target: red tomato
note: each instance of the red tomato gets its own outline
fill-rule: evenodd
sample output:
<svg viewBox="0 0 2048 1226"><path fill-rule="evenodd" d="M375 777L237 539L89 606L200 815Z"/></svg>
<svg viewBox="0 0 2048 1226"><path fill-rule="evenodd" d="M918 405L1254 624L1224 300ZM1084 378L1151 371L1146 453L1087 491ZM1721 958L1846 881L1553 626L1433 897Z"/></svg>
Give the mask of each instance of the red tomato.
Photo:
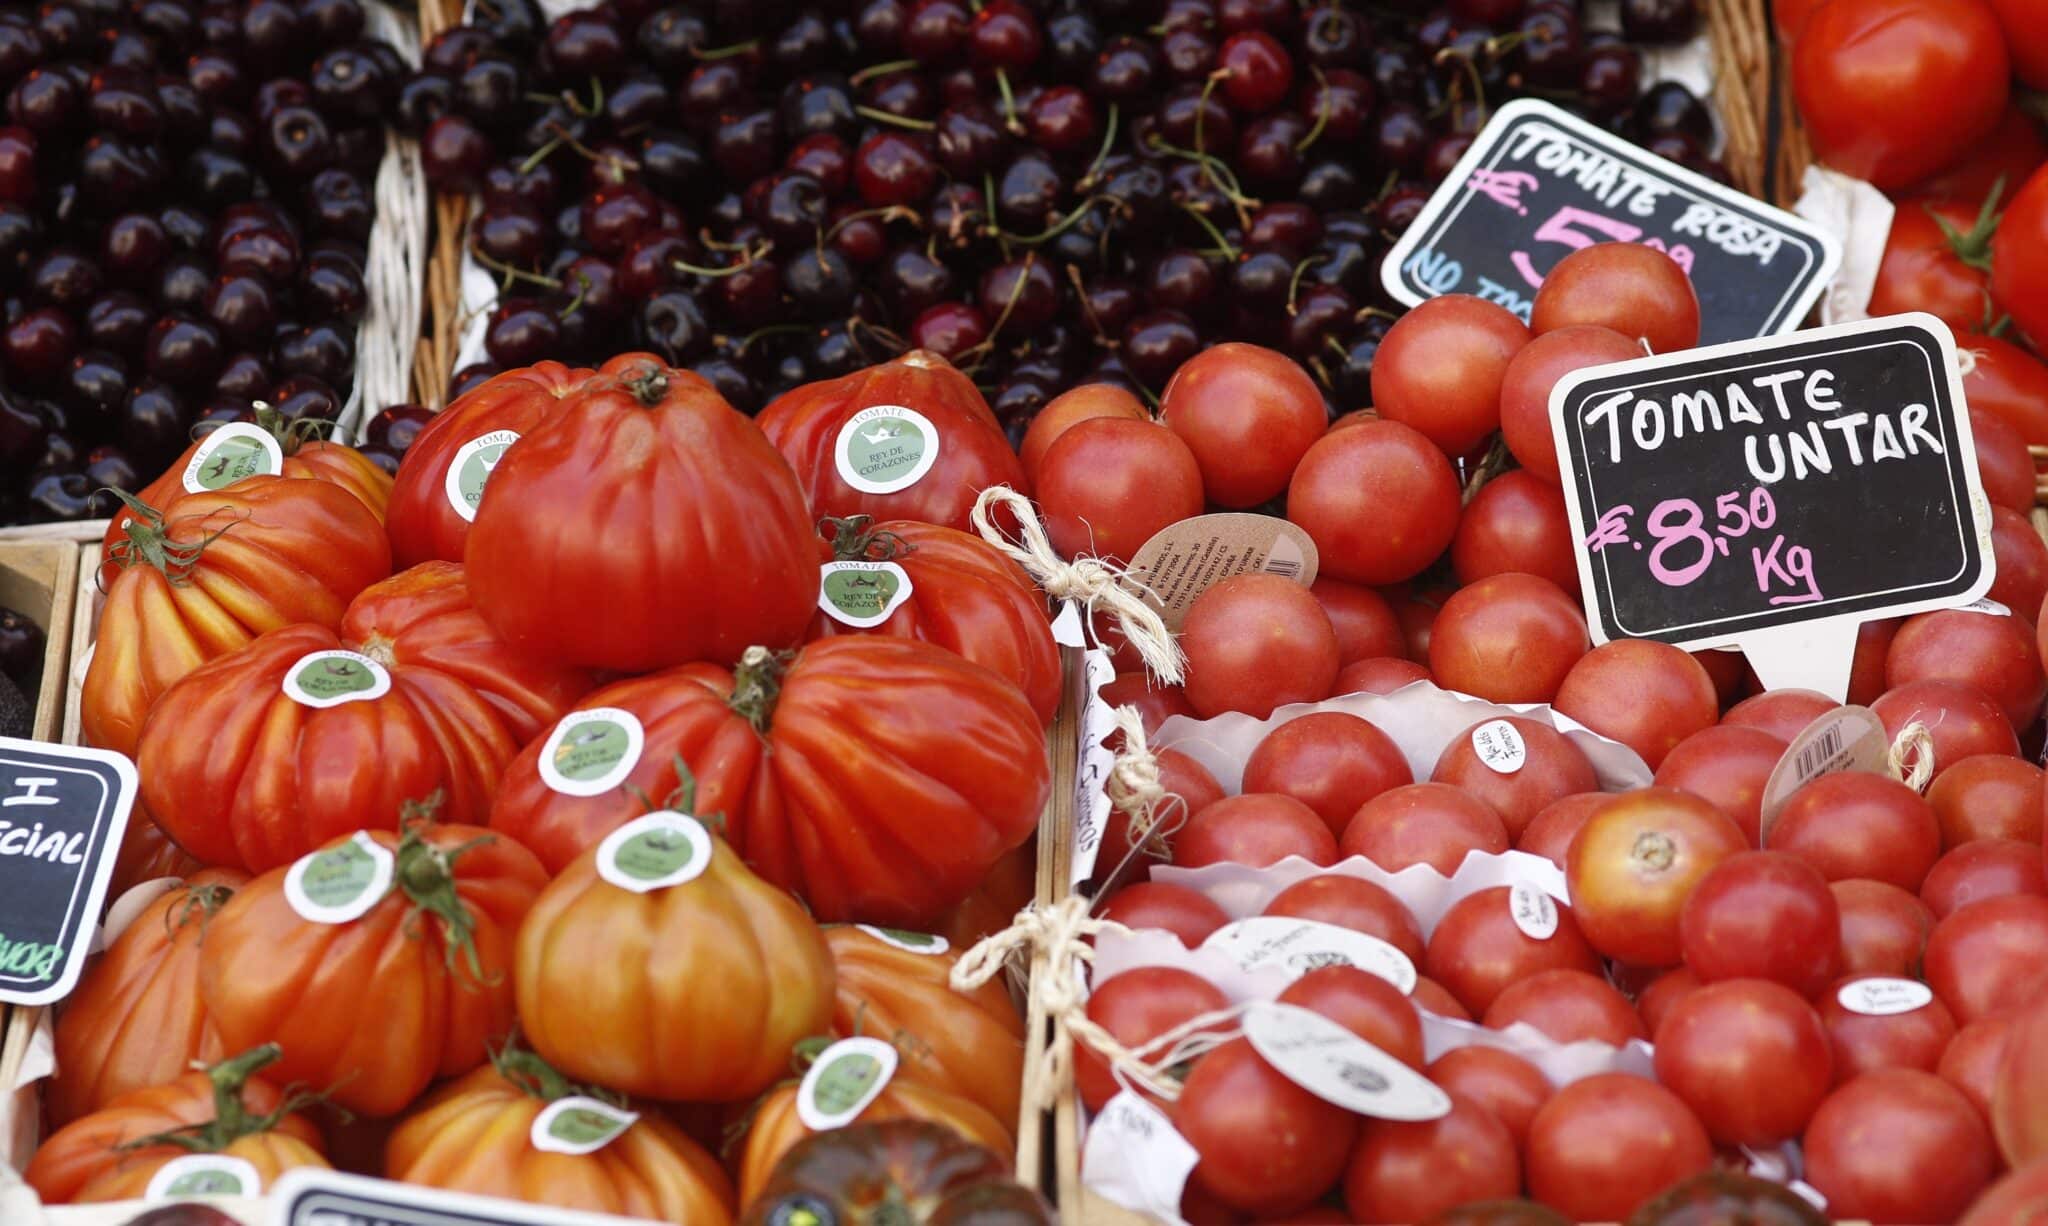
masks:
<svg viewBox="0 0 2048 1226"><path fill-rule="evenodd" d="M2039 713L2048 685L2035 642L2034 627L2021 616L2000 616L1953 608L1907 617L1894 638L1887 658L1887 686L1893 688L1916 681L1945 680L1971 686L2000 704L2014 729L2026 729Z"/></svg>
<svg viewBox="0 0 2048 1226"><path fill-rule="evenodd" d="M1419 925L1404 903L1386 889L1362 879L1339 874L1327 874L1305 879L1279 892L1266 906L1262 914L1314 920L1370 935L1393 945L1417 965L1423 960L1424 944Z"/></svg>
<svg viewBox="0 0 2048 1226"><path fill-rule="evenodd" d="M1515 1138L1505 1124L1479 1103L1453 1094L1448 1115L1425 1122L1367 1121L1344 1174L1344 1198L1352 1221L1363 1223L1417 1223L1431 1220L1435 1214L1464 1204L1512 1197L1520 1191L1521 1178Z"/></svg>
<svg viewBox="0 0 2048 1226"><path fill-rule="evenodd" d="M1186 698L1183 687L1158 684L1144 671L1118 672L1112 681L1104 684L1098 692L1102 700L1110 706L1132 706L1139 712L1144 730L1151 737L1170 716L1181 715L1193 719L1202 718Z"/></svg>
<svg viewBox="0 0 2048 1226"><path fill-rule="evenodd" d="M1287 794L1308 805L1329 826L1333 836L1340 835L1361 805L1391 788L1413 783L1412 773L1398 746L1376 727L1361 718L1341 712L1316 712L1292 719L1265 736L1245 762L1241 791Z"/></svg>
<svg viewBox="0 0 2048 1226"><path fill-rule="evenodd" d="M1506 1125L1518 1149L1525 1143L1530 1124L1539 1109L1554 1093L1548 1078L1533 1063L1503 1049L1482 1045L1473 1045L1448 1051L1427 1066L1428 1077L1456 1099L1462 1098L1479 1104Z"/></svg>
<svg viewBox="0 0 2048 1226"><path fill-rule="evenodd" d="M1096 856L1097 873L1113 870L1130 852L1134 839L1142 838L1147 844L1145 855L1171 862L1174 836L1190 814L1224 798L1223 790L1206 768L1191 757L1173 748L1154 751L1161 786L1167 796L1151 811L1149 828L1140 823L1145 814L1129 814L1113 808Z"/></svg>
<svg viewBox="0 0 2048 1226"><path fill-rule="evenodd" d="M1358 661L1376 657L1399 656L1405 654L1405 642L1399 622L1387 600L1373 589L1320 576L1311 586L1311 592L1322 606L1338 636L1341 663L1347 666Z"/></svg>
<svg viewBox="0 0 2048 1226"><path fill-rule="evenodd" d="M1894 215L1868 308L1872 317L1921 311L1940 317L1959 338L1988 329L1998 318L1989 293L1990 235L1997 213L1982 214L1974 204L1956 201L1900 203Z"/></svg>
<svg viewBox="0 0 2048 1226"><path fill-rule="evenodd" d="M1150 421L1150 414L1136 396L1120 385L1109 383L1084 383L1054 397L1033 417L1018 448L1018 456L1031 487L1040 491L1039 466L1047 451L1056 440L1075 425L1086 420L1104 418Z"/></svg>
<svg viewBox="0 0 2048 1226"><path fill-rule="evenodd" d="M1531 1126L1524 1159L1530 1195L1581 1222L1618 1222L1626 1220L1640 1204L1678 1180L1709 1168L1713 1146L1699 1120L1673 1092L1645 1078L1619 1073L1604 1073L1582 1079L1560 1089L1538 1113Z"/></svg>
<svg viewBox="0 0 2048 1226"><path fill-rule="evenodd" d="M2048 263L2044 263L2043 244L2048 242L2048 171L2038 170L2022 184L2005 209L2000 225L2000 240L1993 251L1991 289L1997 304L2011 315L2020 332L2037 347L2048 344Z"/></svg>
<svg viewBox="0 0 2048 1226"><path fill-rule="evenodd" d="M2009 66L2002 33L1991 6L1982 0L1863 0L1849 5L1823 4L1806 22L1793 53L1791 82L1817 157L1834 168L1888 191L1901 189L1953 163L1996 126L2008 96Z"/></svg>
<svg viewBox="0 0 2048 1226"><path fill-rule="evenodd" d="M1990 0L2004 33L2015 76L2034 89L2048 89L2048 28L2044 28L2043 19L2047 16L2038 0Z"/></svg>
<svg viewBox="0 0 2048 1226"><path fill-rule="evenodd" d="M1333 695L1356 693L1390 694L1414 682L1429 680L1430 673L1424 666L1403 658L1378 657L1356 661L1342 668L1332 688Z"/></svg>
<svg viewBox="0 0 2048 1226"><path fill-rule="evenodd" d="M1827 2L1827 0L1775 0L1771 7L1774 24L1780 39L1789 49L1814 10Z"/></svg>
<svg viewBox="0 0 2048 1226"><path fill-rule="evenodd" d="M1337 1022L1384 1052L1418 1070L1423 1067L1424 1043L1421 1021L1415 1007L1401 990L1385 979L1353 966L1334 965L1316 968L1298 978L1276 998L1281 1003L1297 1005Z"/></svg>
<svg viewBox="0 0 2048 1226"><path fill-rule="evenodd" d="M1723 707L1729 706L1747 693L1752 672L1740 651L1705 649L1688 653L1708 674L1715 688L1718 704Z"/></svg>
<svg viewBox="0 0 2048 1226"><path fill-rule="evenodd" d="M1805 1179L1826 1197L1832 1220L1862 1219L1877 1222L1922 1223L1954 1221L1994 1176L1997 1161L1988 1127L1961 1092L1932 1074L1913 1069L1884 1069L1859 1076L1833 1092L1821 1105L1804 1134Z"/></svg>
<svg viewBox="0 0 2048 1226"><path fill-rule="evenodd" d="M1597 974L1602 970L1599 960L1585 940L1569 906L1558 904L1558 928L1547 938L1531 938L1514 922L1509 886L1479 890L1456 903L1444 914L1429 939L1422 970L1452 994L1464 1009L1482 1016L1507 986L1546 969L1571 969Z"/></svg>
<svg viewBox="0 0 2048 1226"><path fill-rule="evenodd" d="M1997 575L1987 597L2024 615L2039 610L2048 593L2048 546L2028 518L2002 506L1992 506L1993 550Z"/></svg>
<svg viewBox="0 0 2048 1226"><path fill-rule="evenodd" d="M1868 706L1885 691L1884 668L1890 645L1903 619L1883 619L1863 623L1858 629L1847 696L1850 704Z"/></svg>
<svg viewBox="0 0 2048 1226"><path fill-rule="evenodd" d="M1503 473L1487 482L1465 508L1451 546L1452 565L1462 585L1488 576L1510 572L1526 572L1546 579L1568 592L1577 591L1579 582L1572 535L1561 490L1522 469Z"/></svg>
<svg viewBox="0 0 2048 1226"><path fill-rule="evenodd" d="M1364 802L1344 827L1339 849L1344 856L1362 855L1391 873L1416 864L1424 864L1449 877L1468 854L1505 852L1511 844L1499 815L1485 802L1460 789L1442 783L1421 783L1392 788Z"/></svg>
<svg viewBox="0 0 2048 1226"><path fill-rule="evenodd" d="M1723 724L1699 730L1674 747L1657 769L1653 782L1658 786L1680 789L1709 801L1739 825L1752 846L1759 845L1760 809L1764 786L1787 744L1773 735L1753 727Z"/></svg>
<svg viewBox="0 0 2048 1226"><path fill-rule="evenodd" d="M1565 375L1583 368L1631 360L1644 356L1639 342L1612 329L1595 325L1562 326L1537 337L1514 356L1503 377L1500 398L1501 429L1504 442L1524 470L1554 486L1561 482L1549 409L1550 392Z"/></svg>
<svg viewBox="0 0 2048 1226"><path fill-rule="evenodd" d="M1552 703L1558 710L1590 728L1635 750L1654 771L1673 747L1692 734L1715 723L1719 717L1718 700L1711 680L1699 663L1674 646L1649 640L1624 639L1602 644L1586 654L1566 675Z"/></svg>
<svg viewBox="0 0 2048 1226"><path fill-rule="evenodd" d="M2002 1071L2006 1046L2011 1030L2021 1014L2021 1009L2012 1009L1979 1018L1962 1026L1948 1044L1936 1068L1938 1075L1961 1090L1987 1120L1991 1118L1995 1093Z"/></svg>
<svg viewBox="0 0 2048 1226"><path fill-rule="evenodd" d="M1841 705L1820 692L1793 688L1761 692L1738 703L1728 711L1721 721L1725 725L1754 728L1765 732L1785 743L1789 742L1821 715Z"/></svg>
<svg viewBox="0 0 2048 1226"><path fill-rule="evenodd" d="M1870 706L1894 739L1909 725L1919 722L1932 737L1936 778L1951 764L1977 754L1996 753L2011 755L2019 752L2016 735L2001 706L1975 688L1950 681L1928 680L1911 682L1892 689Z"/></svg>
<svg viewBox="0 0 2048 1226"><path fill-rule="evenodd" d="M1706 984L1677 1002L1664 1017L1654 1039L1656 1076L1695 1112L1717 1144L1768 1148L1801 1133L1833 1083L1829 1039L1818 1015L1803 997L1780 984L1758 979L1735 979Z"/></svg>
<svg viewBox="0 0 2048 1226"><path fill-rule="evenodd" d="M1935 923L1933 914L1915 894L1884 882L1861 879L1834 881L1828 885L1837 902L1842 936L1838 962L1843 973L1918 977L1924 950Z"/></svg>
<svg viewBox="0 0 2048 1226"><path fill-rule="evenodd" d="M1179 639L1188 659L1184 689L1191 705L1205 718L1237 710L1262 720L1283 704L1319 701L1330 694L1340 664L1336 633L1313 595L1302 585L1267 573L1253 572L1229 577L1206 588L1189 607Z"/></svg>
<svg viewBox="0 0 2048 1226"><path fill-rule="evenodd" d="M1135 1048L1195 1018L1227 1008L1229 1002L1220 989L1190 971L1172 967L1156 966L1131 969L1095 984L1086 1007L1087 1016L1125 1046ZM1085 1042L1074 1047L1074 1079L1083 1104L1091 1111L1099 1111L1121 1088L1107 1061Z"/></svg>
<svg viewBox="0 0 2048 1226"><path fill-rule="evenodd" d="M1976 839L2007 838L2038 844L2043 836L2043 769L2021 759L1998 753L1970 757L1950 765L1931 785L1925 796L1935 813L1942 832L1942 847L1947 850Z"/></svg>
<svg viewBox="0 0 2048 1226"><path fill-rule="evenodd" d="M1383 418L1417 429L1446 455L1461 456L1477 447L1499 427L1502 380L1510 361L1531 339L1530 329L1503 307L1470 295L1450 294L1430 299L1403 315L1383 337L1371 373L1372 404Z"/></svg>
<svg viewBox="0 0 2048 1226"><path fill-rule="evenodd" d="M1410 994L1419 1009L1440 1017L1469 1022L1475 1021L1467 1009L1440 984L1426 976L1419 976Z"/></svg>
<svg viewBox="0 0 2048 1226"><path fill-rule="evenodd" d="M1313 809L1288 795L1251 793L1225 798L1192 815L1175 839L1176 864L1190 868L1217 863L1235 863L1264 868L1290 856L1299 856L1314 864L1326 866L1338 859L1337 839Z"/></svg>
<svg viewBox="0 0 2048 1226"><path fill-rule="evenodd" d="M1971 407L1970 418L1978 471L1987 496L1994 505L2003 506L2023 515L2030 513L2035 501L2036 471L2024 437L2002 417L1987 410Z"/></svg>
<svg viewBox="0 0 2048 1226"><path fill-rule="evenodd" d="M1606 793L1586 792L1561 798L1540 811L1523 831L1515 846L1518 850L1545 857L1563 869L1571 843L1580 829L1609 798Z"/></svg>
<svg viewBox="0 0 2048 1226"><path fill-rule="evenodd" d="M1291 359L1270 349L1239 343L1214 344L1176 370L1161 400L1160 420L1183 439L1194 453L1209 500L1225 508L1249 508L1267 501L1284 490L1305 454L1324 432L1328 417L1320 393L1312 379Z"/></svg>
<svg viewBox="0 0 2048 1226"><path fill-rule="evenodd" d="M1993 1184L1959 1221L1958 1226L2009 1226L2013 1223L2038 1221L2048 1209L2048 1157L2031 1162L2010 1172Z"/></svg>
<svg viewBox="0 0 2048 1226"><path fill-rule="evenodd" d="M1646 1029L1630 1002L1601 976L1570 969L1554 969L1537 973L1507 986L1484 1012L1483 1025L1493 1029L1504 1029L1518 1022L1530 1025L1560 1044L1591 1040L1618 1047L1633 1039L1648 1039Z"/></svg>
<svg viewBox="0 0 2048 1226"><path fill-rule="evenodd" d="M1435 620L1443 606L1456 589L1445 586L1417 588L1404 583L1383 590L1401 623L1409 658L1423 662L1427 661Z"/></svg>
<svg viewBox="0 0 2048 1226"><path fill-rule="evenodd" d="M1303 1208L1321 1197L1340 1177L1357 1131L1357 1117L1311 1094L1267 1065L1244 1039L1235 1039L1201 1057L1188 1075L1174 1111L1174 1124L1200 1157L1190 1178L1193 1186L1234 1210L1252 1214L1279 1214Z"/></svg>
<svg viewBox="0 0 2048 1226"><path fill-rule="evenodd" d="M1588 941L1605 955L1636 967L1665 967L1680 962L1680 911L1694 888L1715 866L1747 847L1739 828L1710 804L1686 793L1652 786L1612 797L1589 819L1572 842L1566 865L1569 892Z"/></svg>
<svg viewBox="0 0 2048 1226"><path fill-rule="evenodd" d="M1859 999L1852 985L1875 978L1880 982L1900 982L1888 977L1850 976L1838 981L1815 999L1834 1057L1834 1081L1837 1086L1863 1073L1880 1068L1897 1067L1934 1071L1958 1030L1952 1016L1938 998L1905 1012L1881 1013L1852 1010L1843 1001Z"/></svg>
<svg viewBox="0 0 2048 1226"><path fill-rule="evenodd" d="M1066 559L1086 554L1129 562L1153 535L1177 522L1200 515L1204 505L1201 477L1193 454L1176 433L1148 420L1102 417L1075 423L1043 454L1034 488L1052 546Z"/></svg>
<svg viewBox="0 0 2048 1226"><path fill-rule="evenodd" d="M1511 841L1518 840L1536 815L1553 802L1567 796L1598 790L1599 783L1590 761L1568 738L1546 722L1520 717L1479 722L1455 736L1437 760L1431 781L1455 786L1489 805L1500 816ZM1488 759L1480 754L1479 745L1506 747L1509 757Z"/></svg>
<svg viewBox="0 0 2048 1226"><path fill-rule="evenodd" d="M2038 844L2009 839L1983 839L1964 844L1941 856L1922 883L1920 894L1938 920L1963 906L1988 898L2014 894L2048 895L2048 878L2044 878L2042 847Z"/></svg>
<svg viewBox="0 0 2048 1226"><path fill-rule="evenodd" d="M1667 253L1636 242L1601 242L1569 253L1546 275L1533 303L1530 328L1538 337L1571 326L1600 326L1647 345L1651 353L1664 354L1690 348L1699 343L1700 313L1697 297L1687 272Z"/></svg>
<svg viewBox="0 0 2048 1226"><path fill-rule="evenodd" d="M1719 863L1699 881L1681 910L1680 935L1684 963L1704 981L1744 978L1769 979L1808 997L1821 989L1834 974L1842 938L1838 904L1821 873L1797 856L1775 851L1743 851Z"/></svg>
<svg viewBox="0 0 2048 1226"><path fill-rule="evenodd" d="M1420 573L1440 556L1453 539L1460 513L1460 485L1450 462L1424 435L1395 420L1365 422L1327 435L1304 454L1288 488L1287 517L1306 532L1318 547L1321 575L1350 582L1381 586L1406 580Z"/></svg>
<svg viewBox="0 0 2048 1226"><path fill-rule="evenodd" d="M1136 930L1163 930L1173 933L1188 948L1197 948L1215 931L1229 922L1229 916L1214 902L1194 890L1171 884L1140 881L1125 886L1108 896L1097 908L1098 918L1119 923Z"/></svg>
<svg viewBox="0 0 2048 1226"><path fill-rule="evenodd" d="M1659 975L1637 994L1635 1006L1645 1028L1653 1035L1674 1006L1680 1001L1705 984L1689 967L1681 966L1664 972Z"/></svg>
<svg viewBox="0 0 2048 1226"><path fill-rule="evenodd" d="M1931 809L1916 792L1890 777L1862 771L1846 771L1818 778L1795 793L1778 814L1766 840L1766 847L1800 856L1830 881L1859 878L1883 881L1916 892L1940 853L1939 829Z"/></svg>
<svg viewBox="0 0 2048 1226"><path fill-rule="evenodd" d="M1566 678L1586 655L1589 642L1584 619L1575 600L1555 584L1533 575L1510 573L1491 576L1454 592L1438 616L1427 652L1432 674L1441 687L1500 703L1540 703L1552 701Z"/></svg>
<svg viewBox="0 0 2048 1226"><path fill-rule="evenodd" d="M2037 122L2021 107L2009 102L1996 127L1965 156L1947 170L1914 185L1913 196L1920 199L1961 201L1973 206L1981 205L1996 187L2001 203L2009 201L2022 183L2048 159L2048 144ZM2008 47L2017 62L2022 56L2008 32ZM1995 9L2010 0L1992 0ZM2017 0L2022 6L2035 0Z"/></svg>
<svg viewBox="0 0 2048 1226"><path fill-rule="evenodd" d="M1994 897L1965 906L1937 922L1927 942L1924 956L1926 981L1959 1022L1966 1024L1995 1012L2025 1003L2037 986L2043 965L2048 963L2048 898L2023 894Z"/></svg>
<svg viewBox="0 0 2048 1226"><path fill-rule="evenodd" d="M1983 335L1971 335L1960 342L1965 393L1970 406L1997 415L2015 428L2029 445L2048 445L2048 366L2015 343ZM2006 185L2009 198L2013 184Z"/></svg>

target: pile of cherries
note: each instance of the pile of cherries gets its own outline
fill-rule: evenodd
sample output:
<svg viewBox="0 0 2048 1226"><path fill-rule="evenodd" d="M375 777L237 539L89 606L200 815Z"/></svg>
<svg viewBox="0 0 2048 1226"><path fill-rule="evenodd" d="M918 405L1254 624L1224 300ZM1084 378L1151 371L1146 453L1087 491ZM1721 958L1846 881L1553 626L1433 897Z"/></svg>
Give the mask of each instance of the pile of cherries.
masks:
<svg viewBox="0 0 2048 1226"><path fill-rule="evenodd" d="M399 96L399 124L422 139L428 177L438 189L479 194L470 250L502 283L487 330L488 363L459 372L457 386L540 359L598 360L631 344L698 371L747 412L799 383L844 373L918 345L972 370L1013 435L1056 393L1082 379L1156 392L1175 368L1213 340L1250 340L1284 349L1314 371L1333 411L1367 404L1371 364L1394 309L1378 284L1381 258L1500 102L1527 94L1551 99L1711 175L1711 116L1681 85L1643 86L1638 42L1683 40L1698 30L1696 0L1628 0L1620 32L1589 30L1575 0L1449 0L1448 6L1308 0L708 0L610 0L547 24L527 0L483 0L473 23L440 34Z"/></svg>
<svg viewBox="0 0 2048 1226"><path fill-rule="evenodd" d="M371 188L385 145L385 122L411 69L387 43L367 38L362 0L48 0L39 6L0 3L0 325L0 523L106 516L113 506L103 487L135 491L181 451L197 422L253 419L252 404L266 401L290 419L334 419L350 394L357 324L366 307L365 246L375 216Z"/></svg>

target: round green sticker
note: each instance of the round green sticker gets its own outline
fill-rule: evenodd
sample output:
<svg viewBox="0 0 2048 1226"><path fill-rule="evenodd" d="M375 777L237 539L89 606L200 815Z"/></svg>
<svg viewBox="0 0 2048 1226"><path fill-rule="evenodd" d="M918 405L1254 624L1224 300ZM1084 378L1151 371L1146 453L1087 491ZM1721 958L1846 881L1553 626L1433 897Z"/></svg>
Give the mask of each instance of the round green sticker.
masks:
<svg viewBox="0 0 2048 1226"><path fill-rule="evenodd" d="M303 856L289 868L285 882L286 901L306 919L326 923L344 923L366 913L390 888L394 866L393 853L360 831L347 841Z"/></svg>
<svg viewBox="0 0 2048 1226"><path fill-rule="evenodd" d="M901 566L893 562L836 561L822 565L819 606L823 612L844 624L858 628L870 628L885 621L911 596L912 582Z"/></svg>
<svg viewBox="0 0 2048 1226"><path fill-rule="evenodd" d="M326 650L307 654L290 668L283 683L283 692L303 705L322 708L380 697L390 690L390 676L383 666L366 656L346 650Z"/></svg>
<svg viewBox="0 0 2048 1226"><path fill-rule="evenodd" d="M568 795L593 796L612 790L628 776L639 759L644 742L644 728L632 713L616 708L594 708L565 715L544 743L538 766L544 782L554 790Z"/></svg>
<svg viewBox="0 0 2048 1226"><path fill-rule="evenodd" d="M694 816L664 809L633 820L609 834L600 845L596 860L599 874L609 882L629 890L642 893L682 884L700 876L712 858L712 844L708 831Z"/></svg>
<svg viewBox="0 0 2048 1226"><path fill-rule="evenodd" d="M484 490L494 470L510 446L521 437L516 431L497 430L473 438L457 450L446 473L444 491L453 510L464 520L473 521Z"/></svg>
<svg viewBox="0 0 2048 1226"><path fill-rule="evenodd" d="M200 443L181 475L181 483L187 492L216 491L250 476L276 474L282 470L283 454L280 445L267 431L247 423L230 423L213 431Z"/></svg>
<svg viewBox="0 0 2048 1226"><path fill-rule="evenodd" d="M922 414L905 406L882 405L860 410L842 426L835 443L836 465L841 478L858 491L879 494L895 493L918 482L936 462L940 441L935 425Z"/></svg>
<svg viewBox="0 0 2048 1226"><path fill-rule="evenodd" d="M199 1153L180 1156L166 1163L154 1173L143 1194L146 1199L209 1196L255 1196L261 1193L261 1177L253 1165L244 1159L216 1153Z"/></svg>
<svg viewBox="0 0 2048 1226"><path fill-rule="evenodd" d="M859 930L884 943L909 952L933 956L948 953L950 946L946 938L940 935L862 924L858 924Z"/></svg>
<svg viewBox="0 0 2048 1226"><path fill-rule="evenodd" d="M877 1038L857 1037L838 1041L826 1049L807 1072L798 1090L797 1105L799 1116L814 1132L835 1129L853 1121L886 1085L897 1067L898 1055L894 1046Z"/></svg>
<svg viewBox="0 0 2048 1226"><path fill-rule="evenodd" d="M529 1139L536 1149L563 1154L588 1154L604 1147L634 1125L639 1115L594 1098L573 1095L554 1100L536 1116L531 1127Z"/></svg>

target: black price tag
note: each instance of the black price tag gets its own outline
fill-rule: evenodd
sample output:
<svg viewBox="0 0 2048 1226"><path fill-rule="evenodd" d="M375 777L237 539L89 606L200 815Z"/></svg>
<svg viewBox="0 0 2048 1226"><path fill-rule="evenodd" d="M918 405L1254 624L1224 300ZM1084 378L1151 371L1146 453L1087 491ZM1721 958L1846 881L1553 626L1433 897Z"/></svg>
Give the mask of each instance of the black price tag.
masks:
<svg viewBox="0 0 2048 1226"><path fill-rule="evenodd" d="M1806 221L1676 165L1545 102L1524 98L1500 107L1389 254L1382 267L1383 284L1396 299L1413 306L1447 292L1471 294L1499 303L1527 322L1536 291L1552 266L1575 250L1605 241L1638 241L1668 252L1689 274L1700 302L1702 346L1795 330L1816 302L1842 259L1839 242Z"/></svg>
<svg viewBox="0 0 2048 1226"><path fill-rule="evenodd" d="M90 949L138 784L133 764L124 756L106 751L0 737L0 1001L25 1006L45 1005L61 999L74 988Z"/></svg>
<svg viewBox="0 0 2048 1226"><path fill-rule="evenodd" d="M562 1209L553 1206L455 1193L427 1187L315 1168L298 1168L283 1174L267 1194L267 1226L616 1226L635 1219Z"/></svg>
<svg viewBox="0 0 2048 1226"><path fill-rule="evenodd" d="M1986 593L1994 577L1989 504L1982 493L1952 335L1937 318L1914 313L1594 368L1568 375L1554 390L1549 406L1593 640L1653 638L1689 649L1739 644L1770 687L1798 685L1844 696L1858 623L1968 603Z"/></svg>

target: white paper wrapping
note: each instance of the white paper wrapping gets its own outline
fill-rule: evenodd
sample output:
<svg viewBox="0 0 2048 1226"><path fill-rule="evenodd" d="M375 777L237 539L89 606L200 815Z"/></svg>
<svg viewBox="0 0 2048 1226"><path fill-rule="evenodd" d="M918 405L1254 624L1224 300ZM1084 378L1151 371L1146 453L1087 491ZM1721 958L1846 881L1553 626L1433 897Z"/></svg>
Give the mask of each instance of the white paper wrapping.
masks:
<svg viewBox="0 0 2048 1226"><path fill-rule="evenodd" d="M1888 239L1895 209L1888 197L1868 183L1815 164L1806 170L1802 195L1793 209L1798 215L1834 233L1842 241L1843 259L1820 304L1821 323L1831 325L1869 318L1868 307Z"/></svg>

